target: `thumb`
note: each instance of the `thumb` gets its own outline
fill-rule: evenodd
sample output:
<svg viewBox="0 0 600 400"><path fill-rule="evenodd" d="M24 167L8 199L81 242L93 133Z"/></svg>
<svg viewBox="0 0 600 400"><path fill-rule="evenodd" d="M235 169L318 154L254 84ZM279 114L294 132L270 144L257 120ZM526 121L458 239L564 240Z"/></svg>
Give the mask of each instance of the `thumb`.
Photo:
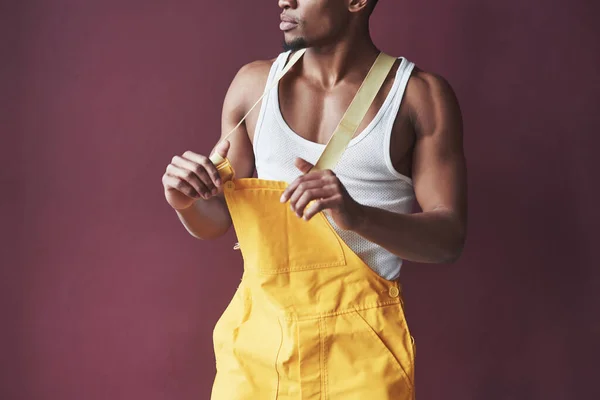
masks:
<svg viewBox="0 0 600 400"><path fill-rule="evenodd" d="M224 161L224 160L227 156L230 146L230 142L227 140L223 140L222 142L218 143L214 150L215 150L213 154L209 157L212 162L216 165L219 164Z"/></svg>
<svg viewBox="0 0 600 400"><path fill-rule="evenodd" d="M227 157L227 154L230 148L230 144L229 140L224 140L216 146L215 150L220 156L224 158Z"/></svg>
<svg viewBox="0 0 600 400"><path fill-rule="evenodd" d="M298 157L295 161L295 165L299 170L305 174L309 172L313 168L313 164L312 164L307 161L303 159Z"/></svg>

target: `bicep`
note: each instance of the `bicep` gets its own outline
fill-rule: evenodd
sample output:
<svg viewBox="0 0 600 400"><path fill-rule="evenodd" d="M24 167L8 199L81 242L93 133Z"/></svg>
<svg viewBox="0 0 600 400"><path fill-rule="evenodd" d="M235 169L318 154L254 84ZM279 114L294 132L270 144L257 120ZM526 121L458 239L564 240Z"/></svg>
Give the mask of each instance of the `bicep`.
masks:
<svg viewBox="0 0 600 400"><path fill-rule="evenodd" d="M417 83L417 104L414 115L415 130L417 135L413 160L413 182L417 200L423 211L442 209L451 212L462 226L466 225L467 209L467 179L466 162L463 147L463 132L461 112L455 95L450 85L441 78L431 76Z"/></svg>
<svg viewBox="0 0 600 400"><path fill-rule="evenodd" d="M248 72L242 68L236 75L231 84L226 94L223 104L221 119L222 132L220 141L232 131L244 116L247 110L248 98L251 94L245 84L248 79ZM254 157L252 145L247 132L246 124L242 123L227 138L230 143L230 147L227 156L235 171L237 178L252 177L254 170Z"/></svg>

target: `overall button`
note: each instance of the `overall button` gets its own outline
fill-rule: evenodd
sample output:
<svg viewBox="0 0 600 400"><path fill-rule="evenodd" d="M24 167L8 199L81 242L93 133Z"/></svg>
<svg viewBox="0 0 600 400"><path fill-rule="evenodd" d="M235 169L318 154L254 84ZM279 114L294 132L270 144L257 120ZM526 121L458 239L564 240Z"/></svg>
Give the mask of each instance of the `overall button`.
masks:
<svg viewBox="0 0 600 400"><path fill-rule="evenodd" d="M224 185L224 189L227 190L231 191L231 190L235 189L235 185L234 182L230 181L227 181Z"/></svg>
<svg viewBox="0 0 600 400"><path fill-rule="evenodd" d="M389 288L389 292L388 292L390 297L394 298L398 297L400 293L398 287L394 286L393 286Z"/></svg>

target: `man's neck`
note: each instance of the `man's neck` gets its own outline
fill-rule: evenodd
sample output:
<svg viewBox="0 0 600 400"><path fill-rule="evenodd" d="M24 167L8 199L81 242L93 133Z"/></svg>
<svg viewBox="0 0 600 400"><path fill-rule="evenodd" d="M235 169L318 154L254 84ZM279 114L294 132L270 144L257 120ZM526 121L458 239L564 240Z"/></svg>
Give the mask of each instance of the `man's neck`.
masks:
<svg viewBox="0 0 600 400"><path fill-rule="evenodd" d="M350 37L346 37L332 45L318 46L308 48L303 58L303 75L310 80L326 89L330 89L334 87L343 80L356 78L362 80L371 67L380 51L375 46L368 32Z"/></svg>

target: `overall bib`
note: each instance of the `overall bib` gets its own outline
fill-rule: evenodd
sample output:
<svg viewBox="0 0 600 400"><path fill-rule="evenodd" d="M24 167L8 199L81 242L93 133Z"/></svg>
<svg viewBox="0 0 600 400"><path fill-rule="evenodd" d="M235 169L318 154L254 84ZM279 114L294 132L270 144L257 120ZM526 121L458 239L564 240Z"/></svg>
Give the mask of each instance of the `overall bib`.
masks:
<svg viewBox="0 0 600 400"><path fill-rule="evenodd" d="M236 179L229 160L223 159L216 165L224 183L224 195L230 212L244 262L244 270L241 282L231 301L214 327L213 337L217 371L212 388L211 400L414 400L414 376L415 346L404 316L404 306L399 282L387 280L377 274L341 240L322 212L307 222L296 216L287 203L283 205L279 200L288 182L249 178ZM334 148L331 138L327 148Z"/></svg>

